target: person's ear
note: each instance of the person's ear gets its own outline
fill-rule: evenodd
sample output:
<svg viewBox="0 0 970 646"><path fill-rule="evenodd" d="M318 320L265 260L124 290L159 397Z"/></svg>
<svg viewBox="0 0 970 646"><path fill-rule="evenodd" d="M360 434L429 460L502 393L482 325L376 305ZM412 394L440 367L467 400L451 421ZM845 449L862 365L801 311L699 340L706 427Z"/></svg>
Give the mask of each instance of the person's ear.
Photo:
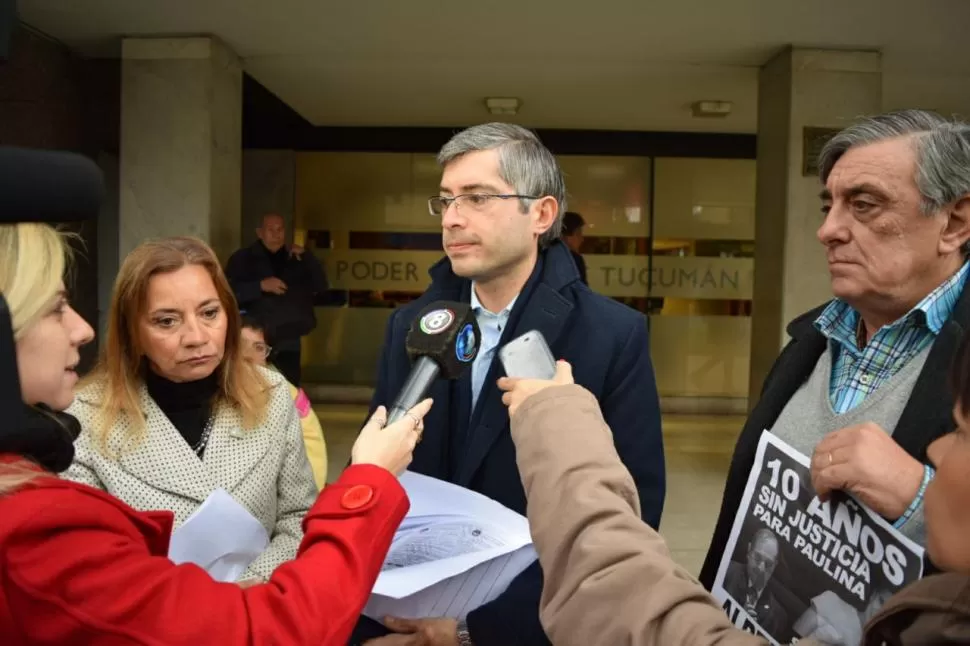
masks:
<svg viewBox="0 0 970 646"><path fill-rule="evenodd" d="M553 196L546 196L536 201L533 207L536 211L534 226L537 236L541 236L553 226L559 216L559 207L558 202Z"/></svg>
<svg viewBox="0 0 970 646"><path fill-rule="evenodd" d="M960 250L970 239L970 193L957 200L946 212L947 219L940 237L939 248L941 255L948 255Z"/></svg>

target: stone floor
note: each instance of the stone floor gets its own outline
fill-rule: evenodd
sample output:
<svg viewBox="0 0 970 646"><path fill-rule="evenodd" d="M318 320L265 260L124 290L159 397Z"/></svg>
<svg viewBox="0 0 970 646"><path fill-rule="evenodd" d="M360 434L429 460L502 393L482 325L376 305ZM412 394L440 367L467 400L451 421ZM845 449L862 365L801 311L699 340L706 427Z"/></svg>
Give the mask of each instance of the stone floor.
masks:
<svg viewBox="0 0 970 646"><path fill-rule="evenodd" d="M709 541L720 503L724 481L734 443L743 423L743 418L724 416L678 416L665 416L663 423L667 468L668 489L661 530L667 540L674 558L695 575L699 572ZM366 413L366 407L354 405L327 405L315 407L325 432L329 455L329 480L333 480L347 463L357 430Z"/></svg>

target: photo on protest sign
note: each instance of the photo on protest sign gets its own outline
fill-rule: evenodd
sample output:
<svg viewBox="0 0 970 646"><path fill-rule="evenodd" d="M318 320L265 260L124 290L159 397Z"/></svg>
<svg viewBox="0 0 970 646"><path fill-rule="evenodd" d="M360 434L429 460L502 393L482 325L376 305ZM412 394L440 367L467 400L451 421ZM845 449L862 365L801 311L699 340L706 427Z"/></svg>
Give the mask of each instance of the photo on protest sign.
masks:
<svg viewBox="0 0 970 646"><path fill-rule="evenodd" d="M894 529L885 520L848 495L836 494L824 504L816 496L810 478L809 459L766 430L762 435L755 460L712 591L735 625L777 644L791 644L809 636L832 645L860 643L863 626L891 595L923 575L923 549Z"/></svg>

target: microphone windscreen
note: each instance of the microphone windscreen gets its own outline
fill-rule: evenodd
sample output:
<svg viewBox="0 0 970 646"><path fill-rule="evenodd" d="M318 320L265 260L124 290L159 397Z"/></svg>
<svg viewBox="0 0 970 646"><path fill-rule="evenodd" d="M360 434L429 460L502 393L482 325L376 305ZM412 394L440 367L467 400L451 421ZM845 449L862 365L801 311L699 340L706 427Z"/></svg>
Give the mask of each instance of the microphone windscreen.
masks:
<svg viewBox="0 0 970 646"><path fill-rule="evenodd" d="M424 308L412 324L406 339L406 347L409 357L413 361L422 356L431 358L440 366L441 376L447 379L458 379L466 367L472 363L478 352L481 337L476 318L469 304L449 301L437 301Z"/></svg>
<svg viewBox="0 0 970 646"><path fill-rule="evenodd" d="M105 192L103 175L98 166L91 160L79 154L57 151L28 149L13 147L0 147L0 223L35 222L57 223L97 218Z"/></svg>
<svg viewBox="0 0 970 646"><path fill-rule="evenodd" d="M19 429L22 422L21 415L23 403L16 357L16 351L11 317L7 303L1 292L0 294L0 411L4 416L4 425L15 430ZM0 428L0 434L4 429Z"/></svg>

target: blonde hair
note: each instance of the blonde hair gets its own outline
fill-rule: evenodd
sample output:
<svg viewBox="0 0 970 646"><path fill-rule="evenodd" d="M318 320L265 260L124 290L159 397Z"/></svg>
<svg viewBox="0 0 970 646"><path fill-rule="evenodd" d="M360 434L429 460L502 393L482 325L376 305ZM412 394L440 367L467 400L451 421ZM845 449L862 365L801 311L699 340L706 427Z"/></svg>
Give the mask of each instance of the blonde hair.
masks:
<svg viewBox="0 0 970 646"><path fill-rule="evenodd" d="M118 420L125 418L130 422L122 446L133 448L143 441L147 430L145 417L140 405L139 390L142 384L143 352L140 339L139 324L145 314L149 282L152 276L174 272L186 266L199 266L205 269L212 280L228 320L224 357L218 369L220 374L216 405L228 406L239 413L243 428L251 429L263 421L269 400L269 384L256 369L243 359L240 335L240 317L237 303L216 255L206 243L194 237L172 237L142 243L125 258L114 285L105 340L99 364L85 382L98 384L102 387L99 424L89 430L103 453L118 455L111 438Z"/></svg>
<svg viewBox="0 0 970 646"><path fill-rule="evenodd" d="M7 302L11 315L15 339L21 338L24 333L46 313L60 293L71 254L64 235L47 224L21 223L10 225L0 225L0 290Z"/></svg>
<svg viewBox="0 0 970 646"><path fill-rule="evenodd" d="M51 475L32 462L22 459L3 464L0 468L0 496L6 495L14 492L20 490L40 477Z"/></svg>
<svg viewBox="0 0 970 646"><path fill-rule="evenodd" d="M66 242L66 235L46 224L28 223L0 225L0 290L6 301L10 312L15 340L19 339L48 312L61 292L63 279L72 257L70 248ZM36 478L45 475L44 471L26 460L20 460L0 465L0 495L5 495L21 488Z"/></svg>

